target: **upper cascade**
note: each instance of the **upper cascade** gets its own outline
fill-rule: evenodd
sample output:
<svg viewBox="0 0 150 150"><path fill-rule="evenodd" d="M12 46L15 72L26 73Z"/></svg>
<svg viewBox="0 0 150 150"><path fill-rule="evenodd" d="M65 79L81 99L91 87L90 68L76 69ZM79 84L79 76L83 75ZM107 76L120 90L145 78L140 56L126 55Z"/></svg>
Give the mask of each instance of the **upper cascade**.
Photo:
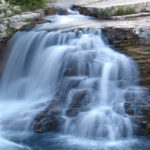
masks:
<svg viewBox="0 0 150 150"><path fill-rule="evenodd" d="M25 134L32 129L40 131L49 131L53 130L66 135L72 135L78 137L83 137L89 139L105 139L111 141L116 141L125 138L131 138L133 134L131 121L125 110L124 105L128 93L133 94L137 94L130 92L138 88L138 82L139 84L137 65L132 59L120 53L115 51L105 43L100 29L85 29L73 30L68 32L56 31L49 32L43 29L44 25L40 28L36 27L30 31L25 31L17 32L10 41L8 47L11 47L11 51L0 84L0 135L4 140L7 146L8 141L11 146L18 147L22 146L6 140L7 136L10 141L12 137L8 136L8 131L24 131ZM2 148L0 144L0 150L6 150L6 147ZM11 108L7 106L11 104Z"/></svg>

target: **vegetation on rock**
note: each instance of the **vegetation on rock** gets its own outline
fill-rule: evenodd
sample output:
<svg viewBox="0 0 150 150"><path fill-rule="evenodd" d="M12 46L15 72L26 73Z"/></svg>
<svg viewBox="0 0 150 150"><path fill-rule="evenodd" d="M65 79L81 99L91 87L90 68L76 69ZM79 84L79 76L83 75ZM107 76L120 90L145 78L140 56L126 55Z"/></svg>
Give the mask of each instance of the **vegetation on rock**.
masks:
<svg viewBox="0 0 150 150"><path fill-rule="evenodd" d="M130 8L130 7L125 9L120 7L119 7L116 13L116 15L121 16L122 15L135 14L136 12L134 8Z"/></svg>
<svg viewBox="0 0 150 150"><path fill-rule="evenodd" d="M31 10L39 8L43 8L45 6L46 0L20 0L22 1L14 0L5 0L8 2L12 4L13 5L20 5L23 10L27 10L31 9Z"/></svg>

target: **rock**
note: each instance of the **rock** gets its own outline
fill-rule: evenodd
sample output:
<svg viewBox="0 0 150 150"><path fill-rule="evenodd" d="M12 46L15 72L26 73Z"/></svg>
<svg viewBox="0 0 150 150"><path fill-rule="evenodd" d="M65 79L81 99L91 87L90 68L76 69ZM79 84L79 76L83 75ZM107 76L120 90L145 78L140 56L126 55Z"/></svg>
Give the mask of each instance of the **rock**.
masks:
<svg viewBox="0 0 150 150"><path fill-rule="evenodd" d="M78 91L77 89L75 93L74 91L74 93L70 100L71 102L69 107L67 111L66 110L66 115L69 117L75 117L78 113L83 112L88 110L88 105L90 102L90 100L88 98L88 90L86 89L79 89Z"/></svg>
<svg viewBox="0 0 150 150"><path fill-rule="evenodd" d="M21 10L20 6L13 6L13 10L20 12L21 12Z"/></svg>
<svg viewBox="0 0 150 150"><path fill-rule="evenodd" d="M8 16L11 16L12 15L12 11L11 10L7 10L7 12L6 12Z"/></svg>
<svg viewBox="0 0 150 150"><path fill-rule="evenodd" d="M133 109L129 109L125 112L127 112L127 114L132 115L134 114L134 110Z"/></svg>
<svg viewBox="0 0 150 150"><path fill-rule="evenodd" d="M70 108L72 109L68 109L66 112L66 115L71 118L77 116L79 112L79 109L75 108Z"/></svg>
<svg viewBox="0 0 150 150"><path fill-rule="evenodd" d="M5 13L1 12L3 13L0 13L0 18L4 18L5 17Z"/></svg>
<svg viewBox="0 0 150 150"><path fill-rule="evenodd" d="M48 15L53 15L57 13L57 8L54 6L50 6L45 9L45 14Z"/></svg>
<svg viewBox="0 0 150 150"><path fill-rule="evenodd" d="M42 131L45 132L45 131L52 132L56 132L61 130L62 125L63 125L65 120L61 117L56 117L58 118L49 118L45 121L44 122L42 125Z"/></svg>
<svg viewBox="0 0 150 150"><path fill-rule="evenodd" d="M88 104L88 100L86 99L85 98L86 94L88 94L88 93L87 89L82 89L80 90L81 89L77 90L76 91L73 96L72 99L72 104L71 102L70 107L77 107L78 108L83 106L81 105L86 105L86 102L87 101ZM85 101L83 100L87 100Z"/></svg>
<svg viewBox="0 0 150 150"><path fill-rule="evenodd" d="M32 123L33 130L36 132L55 132L60 131L65 121L66 120L62 117L61 116L61 111L59 109L55 109L53 108L52 112L50 109L49 112L42 112L37 116L36 117Z"/></svg>
<svg viewBox="0 0 150 150"><path fill-rule="evenodd" d="M0 42L3 42L8 40L16 31L24 29L29 26L31 26L36 25L34 24L42 21L45 21L45 18L44 11L40 11L38 12L28 12L13 16L5 18L2 18L1 22L0 23ZM8 10L9 14L11 14L10 10L9 12Z"/></svg>
<svg viewBox="0 0 150 150"><path fill-rule="evenodd" d="M5 3L1 4L0 5L0 10L8 9L7 8L7 4L3 4Z"/></svg>
<svg viewBox="0 0 150 150"><path fill-rule="evenodd" d="M133 14L145 11L149 10L150 6L149 8L150 3L149 0L145 0L143 3L143 0L132 1L128 0L125 1L121 0L110 0L108 1L104 0L101 0L97 1L88 1L78 2L78 1L73 5L73 9L77 9L82 14L96 17L101 18L111 18L111 16L120 15Z"/></svg>
<svg viewBox="0 0 150 150"><path fill-rule="evenodd" d="M57 14L62 15L67 15L68 13L67 9L65 8L57 7Z"/></svg>
<svg viewBox="0 0 150 150"><path fill-rule="evenodd" d="M67 7L63 7L55 4L56 5L52 4L54 5L49 4L51 5L47 5L46 9L45 10L45 14L48 15L53 15L57 14L62 15L67 15L68 13Z"/></svg>

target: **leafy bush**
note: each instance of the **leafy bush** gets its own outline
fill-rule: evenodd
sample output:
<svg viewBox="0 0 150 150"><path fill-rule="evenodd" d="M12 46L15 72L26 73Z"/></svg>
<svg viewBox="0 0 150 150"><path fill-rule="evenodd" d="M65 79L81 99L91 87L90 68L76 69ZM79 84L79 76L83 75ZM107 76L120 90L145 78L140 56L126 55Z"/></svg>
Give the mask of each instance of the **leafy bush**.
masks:
<svg viewBox="0 0 150 150"><path fill-rule="evenodd" d="M30 10L38 8L43 8L45 5L46 0L5 0L8 2L13 5L20 5L23 10L27 10L32 9Z"/></svg>

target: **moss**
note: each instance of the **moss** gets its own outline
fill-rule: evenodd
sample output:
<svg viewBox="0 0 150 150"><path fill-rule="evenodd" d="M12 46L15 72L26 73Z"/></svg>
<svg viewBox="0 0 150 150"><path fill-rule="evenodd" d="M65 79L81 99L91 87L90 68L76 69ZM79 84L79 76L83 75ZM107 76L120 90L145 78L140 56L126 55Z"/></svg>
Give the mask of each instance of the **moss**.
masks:
<svg viewBox="0 0 150 150"><path fill-rule="evenodd" d="M144 29L140 28L140 32L144 32Z"/></svg>
<svg viewBox="0 0 150 150"><path fill-rule="evenodd" d="M14 32L14 30L12 29L8 29L6 30L7 38L8 38L12 36Z"/></svg>
<svg viewBox="0 0 150 150"><path fill-rule="evenodd" d="M15 9L11 8L10 10L12 11L13 15L19 14L23 12L20 10Z"/></svg>
<svg viewBox="0 0 150 150"><path fill-rule="evenodd" d="M150 51L150 47L146 48L145 47L144 51Z"/></svg>
<svg viewBox="0 0 150 150"><path fill-rule="evenodd" d="M115 14L116 15L118 16L130 14L135 14L136 12L134 8L130 8L130 7L125 9L121 7L119 7Z"/></svg>
<svg viewBox="0 0 150 150"><path fill-rule="evenodd" d="M120 15L118 16L123 15L125 14L125 10L122 8L118 8L117 13L116 11L116 15Z"/></svg>
<svg viewBox="0 0 150 150"><path fill-rule="evenodd" d="M35 20L32 18L28 18L24 21L29 22L33 22Z"/></svg>
<svg viewBox="0 0 150 150"><path fill-rule="evenodd" d="M130 7L126 9L126 14L135 14L136 12L137 11L133 8L130 8Z"/></svg>
<svg viewBox="0 0 150 150"><path fill-rule="evenodd" d="M105 18L109 17L112 11L111 9L100 9L98 12L98 18Z"/></svg>
<svg viewBox="0 0 150 150"><path fill-rule="evenodd" d="M8 2L13 5L17 5L21 6L21 7L23 11L28 10L33 10L39 8L43 8L45 6L46 2L46 0L5 0Z"/></svg>

